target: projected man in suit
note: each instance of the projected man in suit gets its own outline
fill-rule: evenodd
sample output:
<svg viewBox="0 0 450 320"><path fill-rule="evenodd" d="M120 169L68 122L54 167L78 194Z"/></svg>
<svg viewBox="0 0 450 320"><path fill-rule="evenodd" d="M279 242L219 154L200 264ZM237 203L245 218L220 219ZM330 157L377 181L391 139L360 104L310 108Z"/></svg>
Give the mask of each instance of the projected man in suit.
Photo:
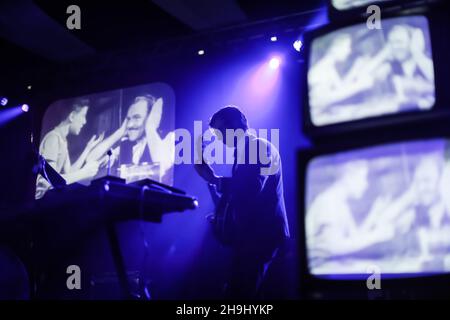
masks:
<svg viewBox="0 0 450 320"><path fill-rule="evenodd" d="M450 247L450 236L448 236L450 228L450 220L445 203L447 200L447 185L442 184L448 182L448 177L440 158L436 156L429 156L421 159L416 166L412 183L416 192L416 200L412 209L415 214L414 229L417 233L420 246L420 258L422 270L426 270L435 271L441 267L443 256L447 254Z"/></svg>
<svg viewBox="0 0 450 320"><path fill-rule="evenodd" d="M159 136L158 129L161 121L163 106L163 102L162 98L156 99L150 95L136 97L128 109L127 114L120 128L98 145L90 154L88 159L101 160L106 161L105 153L112 148L111 165L117 162L121 164L132 164L137 165L144 162L151 163L159 163L162 177L173 166L174 160L174 132L169 133L164 139Z"/></svg>
<svg viewBox="0 0 450 320"><path fill-rule="evenodd" d="M387 47L391 54L389 61L391 70L390 77L396 92L396 97L400 106L403 104L417 104L420 108L427 109L433 105L434 101L434 78L433 61L426 53L426 45L424 33L421 29L411 27L407 25L395 25L388 33L388 38Z"/></svg>
<svg viewBox="0 0 450 320"><path fill-rule="evenodd" d="M210 120L210 125L219 141L235 149L234 164L231 178L218 177L207 163L196 164L195 168L201 177L210 183L216 185L220 191L230 196L229 204L235 211L235 236L232 241L233 255L231 277L228 283L227 297L232 298L257 298L268 267L282 248L289 235L288 224L284 201L281 162L280 156L275 146L266 140L256 137L249 132L247 121L243 113L236 106L227 106L216 112ZM256 145L266 153L269 162L264 165L259 158L254 165L245 155L251 144ZM237 134L231 138L226 134L227 129ZM202 152L198 157L202 160Z"/></svg>

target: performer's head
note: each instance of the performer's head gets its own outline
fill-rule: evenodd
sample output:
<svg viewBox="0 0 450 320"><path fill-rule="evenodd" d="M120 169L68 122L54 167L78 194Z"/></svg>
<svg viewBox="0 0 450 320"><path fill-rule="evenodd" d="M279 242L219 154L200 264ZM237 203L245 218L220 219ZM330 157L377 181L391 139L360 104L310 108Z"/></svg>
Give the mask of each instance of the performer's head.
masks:
<svg viewBox="0 0 450 320"><path fill-rule="evenodd" d="M149 95L135 97L134 101L128 110L127 115L127 124L126 133L130 141L135 141L141 138L145 131L145 122L151 108L156 100L153 96Z"/></svg>
<svg viewBox="0 0 450 320"><path fill-rule="evenodd" d="M229 129L234 130L234 132L240 131L245 133L248 129L248 124L247 120L245 116L235 105L229 105L222 108L215 113L213 115L210 120L209 125L213 130L218 130L221 134L216 135L221 141L231 147L235 146L234 141L228 141L228 139L225 143L223 139L227 138L226 137L226 130Z"/></svg>
<svg viewBox="0 0 450 320"><path fill-rule="evenodd" d="M70 112L67 117L64 121L69 124L69 133L76 135L78 135L83 127L87 123L86 117L89 106L89 101L86 99L79 99L74 102L71 108Z"/></svg>

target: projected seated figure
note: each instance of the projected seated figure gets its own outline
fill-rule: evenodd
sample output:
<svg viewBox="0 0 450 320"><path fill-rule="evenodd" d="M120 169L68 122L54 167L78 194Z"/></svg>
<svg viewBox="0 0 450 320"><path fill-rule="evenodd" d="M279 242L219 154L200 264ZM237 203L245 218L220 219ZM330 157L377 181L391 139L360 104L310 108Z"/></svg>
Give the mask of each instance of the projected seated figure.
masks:
<svg viewBox="0 0 450 320"><path fill-rule="evenodd" d="M442 203L443 202L445 210L445 214L440 216L439 223L436 220L436 225L440 226L438 233L441 235L440 239L440 243L445 244L441 248L445 248L445 252L443 255L443 266L446 271L450 271L450 197L448 192L450 184L450 162L447 154L446 160L444 164L442 173L439 185L439 192ZM433 244L433 242L430 243Z"/></svg>
<svg viewBox="0 0 450 320"><path fill-rule="evenodd" d="M332 259L355 253L374 244L390 240L394 237L394 227L391 225L384 225L383 228L375 228L372 223L363 223L358 225L355 221L349 201L360 199L364 194L368 187L369 163L365 160L356 160L345 163L339 176L333 184L317 196L312 202L307 211L306 218L307 241L311 249L311 259L317 258L317 263L331 258Z"/></svg>
<svg viewBox="0 0 450 320"><path fill-rule="evenodd" d="M119 129L96 146L88 156L88 160L95 160L105 163L107 160L106 153L112 148L111 165L120 161L121 164L129 164L138 165L144 163L158 163L161 177L173 166L174 160L175 135L173 131L167 134L165 138L161 138L158 132L162 116L163 108L163 98L155 99L152 95L137 96L129 108L125 119Z"/></svg>
<svg viewBox="0 0 450 320"><path fill-rule="evenodd" d="M414 183L416 191L416 201L414 209L416 214L415 230L416 230L420 245L420 258L422 270L442 270L445 256L450 251L450 215L448 209L448 188L449 176L448 167L445 167L443 173L443 166L436 157L429 157L421 159L415 170L414 177ZM448 270L450 267L448 257L445 268Z"/></svg>
<svg viewBox="0 0 450 320"><path fill-rule="evenodd" d="M389 53L387 47L373 56L366 54L351 58L352 52L352 36L347 33L342 33L337 35L332 41L323 57L314 64L308 73L308 81L310 93L310 101L312 116L315 124L323 124L341 120L342 121L366 116L378 111L366 107L364 99L365 99L364 93L373 88L374 83L382 81L386 78L389 72L389 66L384 63ZM345 73L338 71L340 65L348 64L349 59L351 63Z"/></svg>
<svg viewBox="0 0 450 320"><path fill-rule="evenodd" d="M450 196L448 196L448 189L450 185L450 162L449 155L447 155L444 163L441 177L439 185L439 193L442 201L444 205L447 216L450 220ZM447 152L450 151L449 149Z"/></svg>
<svg viewBox="0 0 450 320"><path fill-rule="evenodd" d="M367 220L372 220L375 227L382 228L386 225L392 225L395 229L395 237L385 249L385 262L392 258L391 262L395 262L395 268L402 270L412 269L418 271L429 268L442 259L442 250L448 250L450 246L449 228L445 226L448 222L445 204L442 200L444 195L439 190L439 185L443 183L441 178L442 167L437 156L424 156L415 167L413 177L408 188L399 196L379 206ZM407 258L411 259L398 259L398 257ZM442 266L435 267L438 270Z"/></svg>
<svg viewBox="0 0 450 320"><path fill-rule="evenodd" d="M433 61L426 53L426 44L423 31L418 28L414 28L407 25L395 25L388 33L387 49L389 47L390 55L389 63L391 71L389 77L394 87L397 101L399 108L403 105L416 105L420 108L424 109L428 109L432 107L434 103L434 78Z"/></svg>
<svg viewBox="0 0 450 320"><path fill-rule="evenodd" d="M94 177L98 170L99 162L87 159L89 153L103 138L103 136L96 137L95 134L89 141L84 150L75 162L71 163L68 147L68 143L67 138L69 134L75 135L79 135L81 130L86 123L86 117L89 106L87 100L81 100L74 103L66 117L53 129L46 134L42 140L40 145L39 152L45 159L66 181L69 184ZM51 186L40 174L37 178L35 199L40 199Z"/></svg>

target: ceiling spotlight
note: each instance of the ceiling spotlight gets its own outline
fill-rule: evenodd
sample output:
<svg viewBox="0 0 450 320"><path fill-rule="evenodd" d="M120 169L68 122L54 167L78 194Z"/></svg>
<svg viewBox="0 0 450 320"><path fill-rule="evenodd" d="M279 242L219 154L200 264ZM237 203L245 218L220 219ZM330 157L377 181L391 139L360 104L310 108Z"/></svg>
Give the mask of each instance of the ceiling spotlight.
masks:
<svg viewBox="0 0 450 320"><path fill-rule="evenodd" d="M29 84L27 87L28 90L31 90L32 88L31 84L30 86Z"/></svg>
<svg viewBox="0 0 450 320"><path fill-rule="evenodd" d="M276 69L280 66L281 60L279 57L274 57L269 61L269 65L271 69Z"/></svg>
<svg viewBox="0 0 450 320"><path fill-rule="evenodd" d="M28 112L29 110L29 106L27 104L23 104L21 107L22 111L24 112Z"/></svg>
<svg viewBox="0 0 450 320"><path fill-rule="evenodd" d="M197 53L199 54L197 55L201 55L200 56L205 54L205 52L202 48L200 51L199 49Z"/></svg>
<svg viewBox="0 0 450 320"><path fill-rule="evenodd" d="M294 41L293 45L294 49L298 52L300 52L301 49L303 44L302 45L302 41L298 39L299 40Z"/></svg>
<svg viewBox="0 0 450 320"><path fill-rule="evenodd" d="M276 42L278 40L277 36L272 36L270 39L271 42Z"/></svg>
<svg viewBox="0 0 450 320"><path fill-rule="evenodd" d="M5 97L1 97L0 100L0 105L2 106L6 106L8 102L8 99Z"/></svg>

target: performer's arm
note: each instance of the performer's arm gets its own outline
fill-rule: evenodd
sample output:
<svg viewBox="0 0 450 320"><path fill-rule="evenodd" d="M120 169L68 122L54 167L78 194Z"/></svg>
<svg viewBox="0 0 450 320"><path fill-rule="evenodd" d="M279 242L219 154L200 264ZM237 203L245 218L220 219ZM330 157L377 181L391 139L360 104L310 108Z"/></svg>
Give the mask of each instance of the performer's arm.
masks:
<svg viewBox="0 0 450 320"><path fill-rule="evenodd" d="M200 135L195 146L195 152L197 152L197 156L196 159L200 159L199 163L194 163L194 167L197 172L203 179L212 184L219 185L220 183L221 177L217 176L214 172L214 171L208 163L207 163L203 157L203 151L205 146L203 142L203 138L202 135Z"/></svg>
<svg viewBox="0 0 450 320"><path fill-rule="evenodd" d="M194 167L197 172L203 179L212 184L219 185L221 177L217 176L214 172L210 165L206 163L201 163L203 164L194 164Z"/></svg>
<svg viewBox="0 0 450 320"><path fill-rule="evenodd" d="M280 159L277 151L272 149L271 145L266 143L261 140L257 140L249 143L256 143L258 158L255 164L247 163L238 165L236 173L232 182L235 193L238 197L245 197L249 194L257 196L261 192L269 176L278 173L280 169L281 160Z"/></svg>

